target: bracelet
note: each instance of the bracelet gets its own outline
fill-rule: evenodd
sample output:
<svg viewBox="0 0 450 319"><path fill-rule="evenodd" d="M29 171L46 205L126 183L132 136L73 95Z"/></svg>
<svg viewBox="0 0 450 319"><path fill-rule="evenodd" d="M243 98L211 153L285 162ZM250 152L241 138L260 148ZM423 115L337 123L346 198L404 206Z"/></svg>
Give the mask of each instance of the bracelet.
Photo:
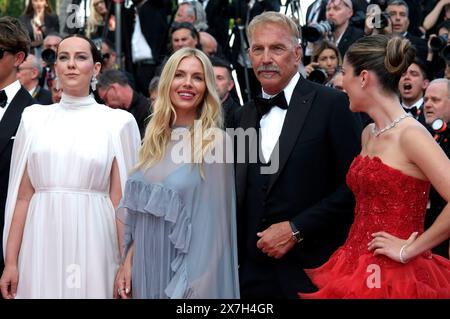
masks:
<svg viewBox="0 0 450 319"><path fill-rule="evenodd" d="M404 244L400 249L399 255L399 259L401 263L406 264L408 261L403 258L404 249L407 247L407 244Z"/></svg>

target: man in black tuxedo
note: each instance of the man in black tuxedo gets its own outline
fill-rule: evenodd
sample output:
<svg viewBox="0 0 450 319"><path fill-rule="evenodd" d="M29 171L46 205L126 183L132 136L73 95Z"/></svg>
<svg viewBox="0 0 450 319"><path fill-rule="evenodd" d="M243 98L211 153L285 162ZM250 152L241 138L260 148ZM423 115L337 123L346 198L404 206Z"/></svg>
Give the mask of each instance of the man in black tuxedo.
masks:
<svg viewBox="0 0 450 319"><path fill-rule="evenodd" d="M316 290L303 269L320 266L344 241L353 218L354 198L345 185L345 177L351 162L360 150L360 135L361 129L359 121L349 109L348 101L345 94L337 90L313 83L301 77L298 72L302 51L298 43L299 35L297 27L293 21L284 15L276 12L266 12L253 19L248 28L250 46L249 52L255 74L261 84L263 98L274 97L270 100L259 97L243 106L236 115L238 126L247 132L256 131L245 148L245 156L239 152L241 148L239 134L236 139L236 178L241 297L246 298L296 298L298 292L308 292ZM251 160L253 154L263 154L256 160Z"/></svg>
<svg viewBox="0 0 450 319"><path fill-rule="evenodd" d="M122 15L123 20L122 27L123 50L125 57L125 65L126 71L131 73L134 77L137 91L146 96L148 95L148 86L150 81L153 77L166 52L169 26L167 21L167 17L171 12L171 1L167 0L133 0L133 5L129 8L123 8Z"/></svg>
<svg viewBox="0 0 450 319"><path fill-rule="evenodd" d="M426 67L423 62L416 58L414 62L410 65L405 73L401 77L399 83L399 90L402 106L406 112L411 113L422 125L426 126L424 112L424 93L429 83L429 79L427 75Z"/></svg>
<svg viewBox="0 0 450 319"><path fill-rule="evenodd" d="M34 101L29 93L22 87L16 77L17 69L21 63L25 60L30 48L30 39L24 27L17 19L9 17L2 17L0 20L0 242L3 243L4 213L7 195L10 164L14 138L19 125L22 113L25 107L31 105ZM0 254L0 274L3 270L4 266L3 254Z"/></svg>

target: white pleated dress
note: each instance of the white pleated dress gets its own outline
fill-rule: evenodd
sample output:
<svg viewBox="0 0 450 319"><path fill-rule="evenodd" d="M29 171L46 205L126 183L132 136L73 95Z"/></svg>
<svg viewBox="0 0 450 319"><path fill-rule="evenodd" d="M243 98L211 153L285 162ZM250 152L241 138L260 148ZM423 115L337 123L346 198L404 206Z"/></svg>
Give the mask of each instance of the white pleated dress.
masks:
<svg viewBox="0 0 450 319"><path fill-rule="evenodd" d="M6 209L4 240L5 245L17 196L18 185L26 168L35 191L29 206L18 262L19 276L17 298L112 298L114 278L119 264L119 255L114 207L109 197L110 177L113 160L117 160L123 189L129 170L135 163L140 137L137 125L132 115L125 111L112 109L96 103L93 97L75 98L64 95L60 103L47 106L36 105L28 107L23 114L13 151L11 179Z"/></svg>

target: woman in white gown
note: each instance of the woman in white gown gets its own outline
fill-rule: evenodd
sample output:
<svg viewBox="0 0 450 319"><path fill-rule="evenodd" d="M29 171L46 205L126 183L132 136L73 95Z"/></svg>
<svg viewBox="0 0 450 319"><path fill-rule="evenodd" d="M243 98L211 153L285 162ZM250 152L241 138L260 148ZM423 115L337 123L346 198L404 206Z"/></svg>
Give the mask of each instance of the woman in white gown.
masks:
<svg viewBox="0 0 450 319"><path fill-rule="evenodd" d="M30 106L24 111L14 145L8 197L6 205L4 239L5 268L0 283L2 295L6 298L111 298L114 279L120 260L121 227L115 218L115 208L120 200L129 169L134 165L140 140L138 127L132 115L124 111L112 109L97 103L89 90L91 81L100 71L100 55L94 44L84 36L72 35L63 40L58 47L56 66L57 74L64 90L60 103L47 106Z"/></svg>

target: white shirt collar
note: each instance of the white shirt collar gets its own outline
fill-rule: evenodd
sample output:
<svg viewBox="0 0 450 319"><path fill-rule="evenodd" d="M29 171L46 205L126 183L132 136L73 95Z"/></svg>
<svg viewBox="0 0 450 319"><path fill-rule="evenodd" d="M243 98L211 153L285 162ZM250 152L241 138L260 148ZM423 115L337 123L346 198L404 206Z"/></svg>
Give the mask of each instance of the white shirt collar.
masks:
<svg viewBox="0 0 450 319"><path fill-rule="evenodd" d="M417 109L421 108L421 107L423 103L423 97L421 98L411 105L410 106L406 105L402 102L402 107L406 109L410 109L414 107L418 108Z"/></svg>
<svg viewBox="0 0 450 319"><path fill-rule="evenodd" d="M7 96L7 100L6 107L10 104L12 100L20 89L21 87L19 80L17 80L7 86L3 89L5 92Z"/></svg>
<svg viewBox="0 0 450 319"><path fill-rule="evenodd" d="M37 86L28 91L31 96L33 96L33 95L35 92L37 88Z"/></svg>
<svg viewBox="0 0 450 319"><path fill-rule="evenodd" d="M289 105L293 92L296 86L298 81L300 78L300 76L298 72L296 72L287 85L283 90L284 92L286 101L288 105ZM265 92L263 88L262 90L262 97L265 98L270 98L276 95L270 95Z"/></svg>

